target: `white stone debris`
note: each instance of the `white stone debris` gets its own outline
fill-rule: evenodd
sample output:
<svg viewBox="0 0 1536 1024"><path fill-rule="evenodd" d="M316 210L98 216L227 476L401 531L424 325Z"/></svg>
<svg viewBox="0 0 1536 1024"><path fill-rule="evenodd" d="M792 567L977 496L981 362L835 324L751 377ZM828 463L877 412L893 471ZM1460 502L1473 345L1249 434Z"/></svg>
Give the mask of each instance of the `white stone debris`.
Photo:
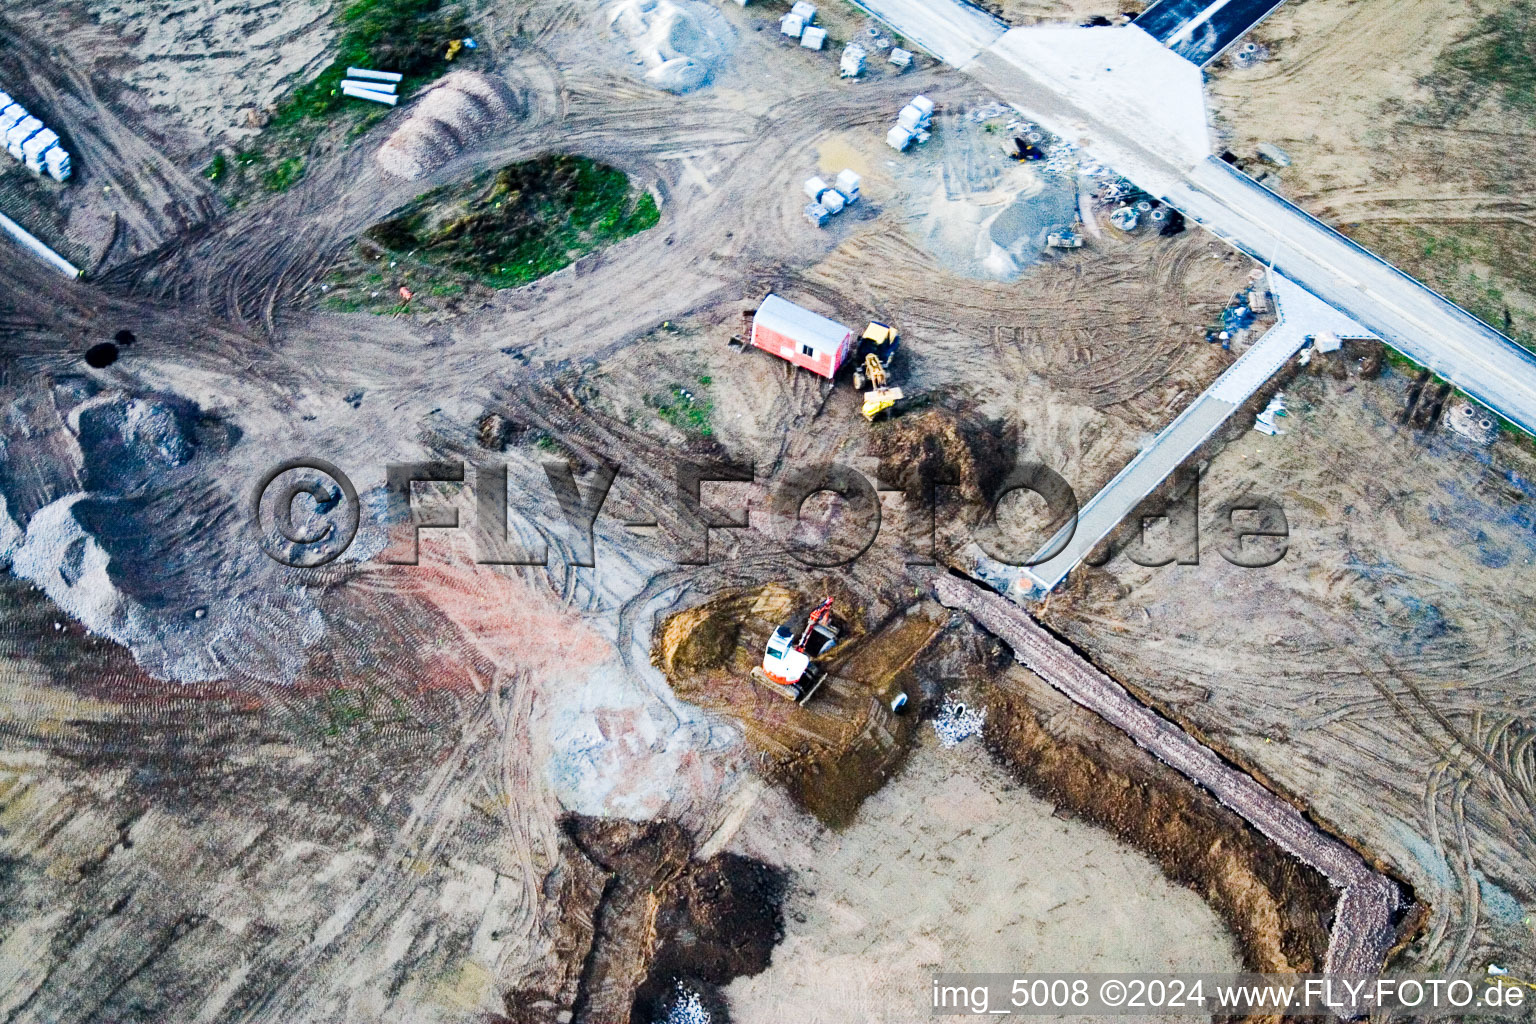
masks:
<svg viewBox="0 0 1536 1024"><path fill-rule="evenodd" d="M662 1024L712 1024L713 1019L703 1005L698 993L678 983L677 989L678 995Z"/></svg>
<svg viewBox="0 0 1536 1024"><path fill-rule="evenodd" d="M840 77L847 78L856 78L862 74L868 53L866 49L857 43L850 43L845 46L840 59Z"/></svg>
<svg viewBox="0 0 1536 1024"><path fill-rule="evenodd" d="M981 732L986 716L985 709L972 709L964 703L951 699L946 699L932 723L942 745L947 748L954 747L968 738Z"/></svg>
<svg viewBox="0 0 1536 1024"><path fill-rule="evenodd" d="M628 49L632 58L642 67L644 80L655 87L674 93L687 92L707 84L716 68L723 64L735 47L735 32L721 13L710 5L694 0L621 0L609 9L609 27Z"/></svg>

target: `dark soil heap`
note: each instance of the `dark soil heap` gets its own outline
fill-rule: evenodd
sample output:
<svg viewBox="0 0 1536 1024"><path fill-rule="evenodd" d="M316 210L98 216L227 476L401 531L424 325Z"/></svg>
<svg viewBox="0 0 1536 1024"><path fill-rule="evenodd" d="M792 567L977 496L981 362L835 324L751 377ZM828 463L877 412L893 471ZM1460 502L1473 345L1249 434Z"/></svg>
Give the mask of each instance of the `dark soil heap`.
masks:
<svg viewBox="0 0 1536 1024"><path fill-rule="evenodd" d="M766 968L783 933L782 904L786 881L782 873L766 864L730 853L696 861L687 833L673 821L638 822L571 815L562 825L576 858L602 877L602 894L595 906L578 899L568 905L570 933L590 938L569 1019L579 1024L647 1024L664 1018L681 989L698 994L717 1020L728 1020L720 989L736 977L755 975ZM560 1018L560 999L526 991L508 995L506 1020L524 1024L551 1024Z"/></svg>

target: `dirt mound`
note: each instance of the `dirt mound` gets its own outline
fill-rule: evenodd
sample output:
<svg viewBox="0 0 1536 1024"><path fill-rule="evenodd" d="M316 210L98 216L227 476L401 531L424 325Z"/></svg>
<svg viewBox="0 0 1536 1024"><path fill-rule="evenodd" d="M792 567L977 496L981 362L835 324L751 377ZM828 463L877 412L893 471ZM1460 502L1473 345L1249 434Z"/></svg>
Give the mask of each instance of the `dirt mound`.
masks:
<svg viewBox="0 0 1536 1024"><path fill-rule="evenodd" d="M914 709L919 701L919 688L911 667L938 631L943 619L918 608L891 615L866 630L862 604L835 579L804 593L778 585L725 592L696 607L674 614L662 622L654 637L652 659L680 698L731 718L742 731L763 775L783 788L800 805L834 828L847 823L865 797L876 791L901 763L909 746L917 715L893 713L889 702L898 693L906 693ZM818 661L828 675L814 699L802 708L750 677L771 634L782 622L803 623L804 614L825 594L831 594L843 639Z"/></svg>
<svg viewBox="0 0 1536 1024"><path fill-rule="evenodd" d="M728 852L695 864L663 891L654 927L664 938L648 975L637 992L632 1019L637 1022L663 1021L681 993L696 992L706 1006L718 1008L721 1002L718 990L735 978L759 974L769 966L774 948L784 935L782 904L787 883L783 873L767 864ZM724 1014L714 1013L714 1019L725 1019Z"/></svg>
<svg viewBox="0 0 1536 1024"><path fill-rule="evenodd" d="M931 409L907 415L878 426L870 435L870 452L880 460L881 479L896 485L916 500L920 495L923 483L949 479L967 502L981 502L991 484L1002 479L1013 464L1017 447L1015 430L1007 429L999 422L966 423L948 409Z"/></svg>
<svg viewBox="0 0 1536 1024"><path fill-rule="evenodd" d="M447 162L465 148L516 113L517 97L504 81L478 72L458 71L447 75L418 101L410 116L378 150L375 157L381 168L398 177L416 179Z"/></svg>
<svg viewBox="0 0 1536 1024"><path fill-rule="evenodd" d="M715 69L724 62L734 47L734 30L718 11L694 0L621 0L610 9L609 24L616 37L620 38L635 63L643 68L643 80L658 88L677 93L691 91L707 83Z"/></svg>
<svg viewBox="0 0 1536 1024"><path fill-rule="evenodd" d="M748 592L733 592L673 615L664 622L653 647L652 662L669 676L702 672L723 667L729 662L739 646L742 622L750 616L777 622L790 616L798 595L786 588L771 584Z"/></svg>

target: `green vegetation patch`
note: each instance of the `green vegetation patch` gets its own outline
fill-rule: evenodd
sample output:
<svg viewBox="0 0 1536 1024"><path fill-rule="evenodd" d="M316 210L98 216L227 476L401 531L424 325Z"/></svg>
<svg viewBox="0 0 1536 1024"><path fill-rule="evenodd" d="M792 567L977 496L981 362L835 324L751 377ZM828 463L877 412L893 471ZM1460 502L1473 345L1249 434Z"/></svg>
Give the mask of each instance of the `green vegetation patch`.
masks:
<svg viewBox="0 0 1536 1024"><path fill-rule="evenodd" d="M217 153L203 174L222 188L229 202L236 202L249 191L284 192L303 177L306 159L317 139L334 126L340 139L354 138L388 115L391 108L341 94L340 85L350 65L403 74L396 92L402 99L454 67L446 58L450 41L470 34L460 15L441 0L352 0L337 16L337 58L311 82L299 86L278 104L261 136L250 147L233 152L233 162L222 152Z"/></svg>
<svg viewBox="0 0 1536 1024"><path fill-rule="evenodd" d="M713 433L711 422L712 402L702 393L713 382L709 376L700 376L697 389L674 385L668 394L648 396L647 401L661 419L688 434L700 437L710 437Z"/></svg>
<svg viewBox="0 0 1536 1024"><path fill-rule="evenodd" d="M632 188L624 172L583 157L555 153L486 173L464 184L440 188L421 197L399 215L370 228L366 237L391 252L409 255L425 264L452 269L494 289L520 286L565 267L587 253L656 225L660 215L651 195Z"/></svg>
<svg viewBox="0 0 1536 1024"><path fill-rule="evenodd" d="M396 72L404 76L397 93L403 96L450 69L445 57L449 41L467 35L469 30L457 15L443 12L443 0L355 0L344 8L336 20L339 31L336 60L313 81L296 89L278 108L271 123L278 128L312 119L325 119L344 104L352 107L361 102L343 96L339 88L349 66Z"/></svg>
<svg viewBox="0 0 1536 1024"><path fill-rule="evenodd" d="M1411 273L1467 310L1529 349L1536 351L1536 309L1532 308L1530 296L1536 295L1536 266L1527 258L1533 233L1519 225L1482 223L1473 225L1363 225L1351 233L1355 239Z"/></svg>
<svg viewBox="0 0 1536 1024"><path fill-rule="evenodd" d="M1536 113L1536 5L1526 0L1517 0L1482 18L1474 34L1465 42L1449 50L1441 59L1445 66L1465 74L1477 85L1499 88L1502 100L1507 106Z"/></svg>
<svg viewBox="0 0 1536 1024"><path fill-rule="evenodd" d="M624 173L585 158L555 155L521 163L421 195L393 217L374 226L334 265L308 296L317 308L332 311L400 315L453 314L489 301L495 289L519 286L565 266L581 256L658 223L660 213L651 195L633 189Z"/></svg>

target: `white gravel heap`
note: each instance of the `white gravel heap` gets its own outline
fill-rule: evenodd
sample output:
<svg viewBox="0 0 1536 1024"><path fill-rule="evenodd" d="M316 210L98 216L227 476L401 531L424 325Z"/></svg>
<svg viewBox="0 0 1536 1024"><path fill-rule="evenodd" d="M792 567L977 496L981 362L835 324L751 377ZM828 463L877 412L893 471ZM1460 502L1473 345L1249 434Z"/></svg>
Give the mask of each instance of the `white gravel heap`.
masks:
<svg viewBox="0 0 1536 1024"><path fill-rule="evenodd" d="M734 30L719 11L697 0L620 0L609 9L609 26L628 51L632 61L641 69L644 80L657 88L676 93L687 92L706 84L717 67L723 64L736 45Z"/></svg>
<svg viewBox="0 0 1536 1024"><path fill-rule="evenodd" d="M662 1024L712 1024L712 1018L703 1005L698 993L691 990L678 983L678 995Z"/></svg>
<svg viewBox="0 0 1536 1024"><path fill-rule="evenodd" d="M932 723L942 745L947 748L954 747L966 739L981 732L986 716L985 709L974 709L952 698L946 698L937 716Z"/></svg>

